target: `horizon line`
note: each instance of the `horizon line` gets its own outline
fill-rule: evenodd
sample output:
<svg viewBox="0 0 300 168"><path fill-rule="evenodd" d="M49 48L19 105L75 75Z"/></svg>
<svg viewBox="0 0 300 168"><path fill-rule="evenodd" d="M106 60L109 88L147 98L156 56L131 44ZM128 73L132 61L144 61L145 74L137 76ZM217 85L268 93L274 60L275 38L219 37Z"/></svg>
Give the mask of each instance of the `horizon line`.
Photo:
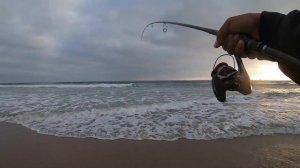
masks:
<svg viewBox="0 0 300 168"><path fill-rule="evenodd" d="M184 79L177 79L175 80L113 80L95 81L67 81L51 82L47 81L49 82L0 82L0 85L18 84L67 84L74 83L72 84L89 83L125 83L142 82L189 82L206 81L211 81L211 79L190 79L192 80ZM250 80L254 82L259 81L272 81L274 82L279 81L277 82L284 81L293 81L291 80L275 80L265 79L267 80L261 79L253 79L255 80Z"/></svg>

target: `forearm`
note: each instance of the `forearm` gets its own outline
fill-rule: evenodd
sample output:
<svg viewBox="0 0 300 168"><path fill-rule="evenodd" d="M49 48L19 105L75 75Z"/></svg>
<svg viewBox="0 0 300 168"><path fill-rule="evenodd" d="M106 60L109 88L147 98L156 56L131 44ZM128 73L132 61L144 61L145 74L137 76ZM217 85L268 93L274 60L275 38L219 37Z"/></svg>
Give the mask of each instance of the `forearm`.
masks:
<svg viewBox="0 0 300 168"><path fill-rule="evenodd" d="M300 85L300 74L299 67L297 68L291 67L287 65L279 63L279 67L281 71L296 83L299 85Z"/></svg>
<svg viewBox="0 0 300 168"><path fill-rule="evenodd" d="M300 11L294 10L287 15L279 14L281 13L267 12L262 12L260 22L260 40L265 44L273 48L275 48L284 52L290 55L300 59Z"/></svg>
<svg viewBox="0 0 300 168"><path fill-rule="evenodd" d="M287 15L271 12L264 12L261 14L260 27L260 40L265 44L271 47L282 51L292 56L300 59L300 11L295 11L291 12ZM300 85L300 67L297 67L290 65L285 64L281 62L278 62L280 70L284 73L295 82Z"/></svg>

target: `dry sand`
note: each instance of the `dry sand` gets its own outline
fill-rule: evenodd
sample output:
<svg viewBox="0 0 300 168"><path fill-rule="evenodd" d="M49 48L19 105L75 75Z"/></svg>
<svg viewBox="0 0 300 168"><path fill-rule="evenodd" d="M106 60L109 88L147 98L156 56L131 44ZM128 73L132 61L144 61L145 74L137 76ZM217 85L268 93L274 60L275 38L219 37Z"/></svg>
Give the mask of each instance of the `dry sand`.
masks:
<svg viewBox="0 0 300 168"><path fill-rule="evenodd" d="M0 123L0 168L98 168L197 168L216 168L220 167L224 168L263 167L300 167L300 135L287 135L255 136L242 138L211 140L189 140L183 139L175 141L125 140L102 140L91 138L65 138L39 134L22 126L16 124Z"/></svg>

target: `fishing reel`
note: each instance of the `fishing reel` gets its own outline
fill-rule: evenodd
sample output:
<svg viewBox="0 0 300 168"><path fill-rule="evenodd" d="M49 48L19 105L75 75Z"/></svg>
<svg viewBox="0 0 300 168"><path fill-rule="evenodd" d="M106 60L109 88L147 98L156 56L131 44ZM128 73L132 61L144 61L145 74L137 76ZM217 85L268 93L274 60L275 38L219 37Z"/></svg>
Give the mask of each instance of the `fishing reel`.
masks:
<svg viewBox="0 0 300 168"><path fill-rule="evenodd" d="M213 69L211 73L212 79L212 88L215 95L219 102L225 102L226 100L226 92L227 90L232 91L237 91L243 94L243 95L247 95L251 93L252 91L252 87L249 76L244 66L241 58L237 56L233 56L226 54L222 54L224 55L219 56L215 62ZM229 66L227 63L223 62L220 63L216 66L217 61L224 56L231 56L233 60L234 64L234 67ZM236 61L238 66L238 70L235 69L235 59Z"/></svg>

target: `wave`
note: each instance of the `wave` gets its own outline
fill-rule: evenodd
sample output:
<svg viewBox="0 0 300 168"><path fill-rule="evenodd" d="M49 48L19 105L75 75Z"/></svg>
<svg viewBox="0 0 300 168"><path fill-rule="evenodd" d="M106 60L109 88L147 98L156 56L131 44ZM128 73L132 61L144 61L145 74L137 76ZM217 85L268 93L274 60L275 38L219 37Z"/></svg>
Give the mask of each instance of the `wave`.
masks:
<svg viewBox="0 0 300 168"><path fill-rule="evenodd" d="M143 105L134 105L126 107L118 107L116 108L83 110L78 112L68 111L60 113L43 113L39 111L21 113L14 115L4 116L0 118L3 121L21 124L39 133L64 137L75 137L79 138L92 137L100 139L131 139L140 140L144 139L159 140L176 140L181 138L192 139L199 139L208 140L213 139L243 137L253 135L292 134L300 134L299 120L298 116L300 112L293 107L284 110L285 104L271 109L268 103L259 105L254 102L255 106L251 105L248 101L239 101L225 104L219 103L213 98L210 99L198 99L190 101L181 101Z"/></svg>
<svg viewBox="0 0 300 168"><path fill-rule="evenodd" d="M4 85L0 85L0 88L95 88L99 87L104 88L116 88L127 87L131 87L135 85L132 83L113 84L104 83L101 83L99 84L20 84Z"/></svg>
<svg viewBox="0 0 300 168"><path fill-rule="evenodd" d="M295 87L264 85L253 90L251 95L245 96L235 92L228 92L227 102L223 103L218 102L214 96L209 83L203 86L186 84L154 83L116 83L77 83L26 85L25 87L69 87L134 87L128 89L77 89L63 90L42 92L38 89L21 92L22 89L11 89L3 94L0 100L0 122L9 122L21 124L39 133L65 137L92 137L100 139L128 139L176 140L181 138L192 139L201 139L208 140L212 139L241 137L253 135L290 134L300 134L299 89ZM22 87L21 83L17 87ZM97 90L101 92L93 92Z"/></svg>

